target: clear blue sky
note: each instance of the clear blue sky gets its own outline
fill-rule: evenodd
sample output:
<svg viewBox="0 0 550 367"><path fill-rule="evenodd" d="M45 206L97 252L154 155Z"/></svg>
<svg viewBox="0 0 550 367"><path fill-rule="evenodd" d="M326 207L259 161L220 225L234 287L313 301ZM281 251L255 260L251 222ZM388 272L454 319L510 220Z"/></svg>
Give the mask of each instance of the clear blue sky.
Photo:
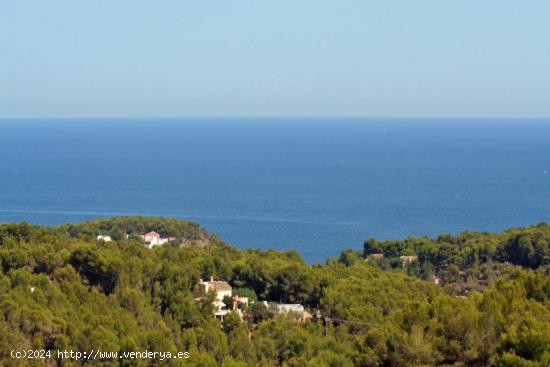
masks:
<svg viewBox="0 0 550 367"><path fill-rule="evenodd" d="M245 115L296 116L550 116L550 2L541 0L348 0L288 0L266 1L216 0L193 1L189 0L1 0L0 5L0 116L241 116Z"/></svg>

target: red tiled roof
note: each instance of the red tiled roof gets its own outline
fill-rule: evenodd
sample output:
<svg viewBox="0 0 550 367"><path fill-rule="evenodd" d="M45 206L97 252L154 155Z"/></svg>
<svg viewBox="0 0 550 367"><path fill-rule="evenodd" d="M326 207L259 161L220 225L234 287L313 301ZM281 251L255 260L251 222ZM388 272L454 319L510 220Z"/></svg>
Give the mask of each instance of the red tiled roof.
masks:
<svg viewBox="0 0 550 367"><path fill-rule="evenodd" d="M156 237L160 236L160 234L154 231L152 231L147 233L143 236L152 237Z"/></svg>

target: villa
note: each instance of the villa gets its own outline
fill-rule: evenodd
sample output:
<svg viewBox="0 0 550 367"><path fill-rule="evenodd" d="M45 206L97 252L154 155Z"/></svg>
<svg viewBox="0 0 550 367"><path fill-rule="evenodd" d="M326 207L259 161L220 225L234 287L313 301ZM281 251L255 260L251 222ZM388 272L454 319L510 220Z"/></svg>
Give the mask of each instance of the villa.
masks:
<svg viewBox="0 0 550 367"><path fill-rule="evenodd" d="M209 281L203 281L201 278L194 292L195 296L195 300L199 300L205 297L211 291L215 293L215 299L213 303L214 307L214 315L219 318L223 321L224 316L231 311L227 307L223 302L224 297L232 297L232 287L225 281L215 281L212 276Z"/></svg>
<svg viewBox="0 0 550 367"><path fill-rule="evenodd" d="M140 236L143 240L146 247L150 249L154 247L155 246L159 246L164 244L170 241L170 239L168 238L162 238L159 233L158 233L154 231L150 231L150 232Z"/></svg>
<svg viewBox="0 0 550 367"><path fill-rule="evenodd" d="M108 242L112 241L111 237L108 235L103 235L101 234L97 236L97 240L100 241Z"/></svg>

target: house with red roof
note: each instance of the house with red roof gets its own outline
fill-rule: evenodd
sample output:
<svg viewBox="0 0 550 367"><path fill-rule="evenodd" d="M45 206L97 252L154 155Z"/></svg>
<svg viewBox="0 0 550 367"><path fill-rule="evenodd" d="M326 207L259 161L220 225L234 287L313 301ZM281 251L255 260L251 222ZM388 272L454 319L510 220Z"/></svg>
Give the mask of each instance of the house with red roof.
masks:
<svg viewBox="0 0 550 367"><path fill-rule="evenodd" d="M143 239L145 246L146 247L150 249L155 246L159 246L164 244L170 240L167 238L162 238L160 234L155 231L151 231L143 235L141 235L142 240Z"/></svg>

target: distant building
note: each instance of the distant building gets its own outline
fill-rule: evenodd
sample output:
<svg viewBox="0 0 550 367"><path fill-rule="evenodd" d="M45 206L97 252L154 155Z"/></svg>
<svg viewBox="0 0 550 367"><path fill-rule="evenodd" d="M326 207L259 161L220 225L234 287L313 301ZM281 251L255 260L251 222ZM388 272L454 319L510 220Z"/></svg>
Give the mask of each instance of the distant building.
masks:
<svg viewBox="0 0 550 367"><path fill-rule="evenodd" d="M104 242L108 242L112 241L111 237L108 235L98 235L97 238L97 240L104 241Z"/></svg>
<svg viewBox="0 0 550 367"><path fill-rule="evenodd" d="M279 304L278 306L279 310L281 313L296 312L303 312L305 311L304 307L300 304Z"/></svg>
<svg viewBox="0 0 550 367"><path fill-rule="evenodd" d="M194 293L196 301L205 297L209 292L213 291L216 297L213 303L214 307L214 315L219 318L223 321L224 316L231 311L227 307L223 302L223 300L226 296L231 297L232 295L232 287L225 281L214 281L212 276L209 281L204 281L200 279L199 283L198 283Z"/></svg>
<svg viewBox="0 0 550 367"><path fill-rule="evenodd" d="M215 281L212 276L209 281L204 281L201 279L198 284L199 292L201 296L205 296L208 292L213 291L216 293L216 299L222 301L225 296L231 297L232 293L232 288L227 281Z"/></svg>
<svg viewBox="0 0 550 367"><path fill-rule="evenodd" d="M153 246L158 244L160 241L160 234L154 231L151 231L141 236L143 239L145 244Z"/></svg>
<svg viewBox="0 0 550 367"><path fill-rule="evenodd" d="M146 247L150 249L155 246L159 246L164 244L170 240L166 238L161 238L160 234L154 231L151 231L141 236L144 242L145 246Z"/></svg>
<svg viewBox="0 0 550 367"><path fill-rule="evenodd" d="M267 307L274 310L278 313L299 312L304 312L305 309L304 309L303 305L299 304L288 304L268 303L267 301L263 301L263 304Z"/></svg>
<svg viewBox="0 0 550 367"><path fill-rule="evenodd" d="M418 256L400 256L400 258L401 262L406 263L410 263L417 262L418 260Z"/></svg>
<svg viewBox="0 0 550 367"><path fill-rule="evenodd" d="M293 314L295 321L299 321L301 322L306 319L311 318L311 314L306 311L303 305L299 304L287 304L269 303L266 301L261 302L272 312L280 314Z"/></svg>

